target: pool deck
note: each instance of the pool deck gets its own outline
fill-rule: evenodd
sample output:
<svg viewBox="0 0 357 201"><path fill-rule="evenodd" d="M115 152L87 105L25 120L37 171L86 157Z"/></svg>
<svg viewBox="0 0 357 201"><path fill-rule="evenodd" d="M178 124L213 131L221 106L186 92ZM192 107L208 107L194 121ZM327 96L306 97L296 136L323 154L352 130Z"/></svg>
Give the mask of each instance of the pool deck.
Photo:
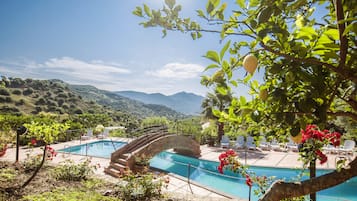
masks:
<svg viewBox="0 0 357 201"><path fill-rule="evenodd" d="M276 151L246 150L236 150L238 154L240 163L255 166L290 168L302 168L302 162L298 160L299 154L291 151L283 152ZM209 200L213 201L218 200L237 200L242 201L246 199L235 198L192 183L189 184L186 179L175 175L169 174L170 180L168 188L166 190L168 193L173 192L180 194L185 200L191 200L192 195L202 197L202 200ZM109 166L110 160L105 158L91 157L91 164L95 165L99 168L95 169L95 174L102 178L115 182L117 179L104 174L104 168ZM214 161L218 161L218 156L227 149L216 147L208 147L206 144L201 147L201 159ZM68 159L75 161L81 161L86 160L86 156L77 155L65 153L60 153L49 163L57 164ZM97 141L97 139L83 141L75 140L73 141L50 145L56 150L62 149L71 146ZM325 164L321 165L317 162L317 168L324 169L335 169L335 160L341 156L334 154L328 154L328 160ZM40 148L28 149L25 147L20 147L19 156L19 160L21 161L25 159L27 153L33 155L42 154L42 150ZM0 161L15 161L16 155L16 148L9 148L4 156L0 158ZM128 142L131 140L120 138L112 138L112 140L126 141ZM353 160L356 155L355 153L352 155L348 155L347 160Z"/></svg>

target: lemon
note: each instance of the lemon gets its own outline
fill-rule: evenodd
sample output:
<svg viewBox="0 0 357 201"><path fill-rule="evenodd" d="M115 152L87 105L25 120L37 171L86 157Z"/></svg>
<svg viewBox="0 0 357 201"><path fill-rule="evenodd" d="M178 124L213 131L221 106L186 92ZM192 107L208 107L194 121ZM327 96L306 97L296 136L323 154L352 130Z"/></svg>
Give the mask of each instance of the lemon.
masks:
<svg viewBox="0 0 357 201"><path fill-rule="evenodd" d="M256 69L258 64L258 59L252 54L250 54L246 56L243 61L243 66L246 71L251 74L253 74L254 73Z"/></svg>

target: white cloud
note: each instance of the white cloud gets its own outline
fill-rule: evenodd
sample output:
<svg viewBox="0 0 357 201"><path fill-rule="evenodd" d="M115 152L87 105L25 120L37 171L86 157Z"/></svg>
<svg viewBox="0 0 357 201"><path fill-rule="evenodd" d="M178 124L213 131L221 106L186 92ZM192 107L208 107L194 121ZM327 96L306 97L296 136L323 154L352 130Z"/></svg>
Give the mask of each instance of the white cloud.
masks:
<svg viewBox="0 0 357 201"><path fill-rule="evenodd" d="M183 79L188 79L198 77L198 76L204 69L204 67L200 65L196 64L191 64L173 63L168 63L160 69L155 71L147 71L146 73L149 75L155 76L160 78L164 78Z"/></svg>

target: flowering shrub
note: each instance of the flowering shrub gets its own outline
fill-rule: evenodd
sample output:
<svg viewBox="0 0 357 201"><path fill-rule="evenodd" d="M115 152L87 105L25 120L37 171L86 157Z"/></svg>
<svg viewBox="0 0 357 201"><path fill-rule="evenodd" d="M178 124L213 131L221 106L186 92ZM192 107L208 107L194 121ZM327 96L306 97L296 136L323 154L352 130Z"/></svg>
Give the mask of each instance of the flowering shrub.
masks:
<svg viewBox="0 0 357 201"><path fill-rule="evenodd" d="M59 180L68 181L79 181L86 180L91 176L93 172L98 167L95 165L90 165L91 161L89 158L85 160L84 161L77 164L73 161L72 160L68 160L61 162L61 164L56 166L52 171L52 175L55 179Z"/></svg>
<svg viewBox="0 0 357 201"><path fill-rule="evenodd" d="M318 159L319 159L320 163L321 164L322 164L326 163L328 159L326 155L321 151L324 145L332 143L331 144L336 147L340 145L340 142L341 134L337 132L331 132L328 130L319 130L317 126L315 125L307 125L305 130L301 130L302 138L301 144L302 142L303 146L300 152L301 159L304 163L306 165L311 161Z"/></svg>
<svg viewBox="0 0 357 201"><path fill-rule="evenodd" d="M273 177L259 176L256 175L252 172L248 172L247 168L238 161L237 154L234 150L230 149L225 152L219 155L219 159L220 163L218 167L217 168L220 173L223 174L223 169L227 168L236 173L239 173L243 178L244 176L246 180L245 182L247 186L249 186L250 191L254 183L258 186L258 189L254 190L254 194L259 195L264 194L269 185L273 179Z"/></svg>

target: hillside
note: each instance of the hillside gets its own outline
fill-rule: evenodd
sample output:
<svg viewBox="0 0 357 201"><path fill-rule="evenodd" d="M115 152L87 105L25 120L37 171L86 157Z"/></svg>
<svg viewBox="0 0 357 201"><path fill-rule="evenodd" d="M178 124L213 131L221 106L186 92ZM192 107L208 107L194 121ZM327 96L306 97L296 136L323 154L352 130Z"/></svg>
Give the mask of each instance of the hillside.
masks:
<svg viewBox="0 0 357 201"><path fill-rule="evenodd" d="M145 104L140 102L123 97L111 92L98 89L92 86L70 85L60 80L43 80L11 78L2 77L1 83L5 84L5 88L0 88L0 113L33 114L37 114L41 112L49 112L61 114L104 113L102 114L111 114L119 112L137 116L138 118L142 118L150 116L164 116L171 119L180 118L184 116L184 115L164 106L158 105Z"/></svg>
<svg viewBox="0 0 357 201"><path fill-rule="evenodd" d="M170 119L182 118L186 116L181 113L175 111L165 106L154 104L145 104L139 101L124 97L115 93L103 90L98 89L92 86L84 85L69 85L69 88L80 95L84 98L88 100L94 101L101 105L108 106L118 110L125 111L129 111L130 113L139 117L156 116L164 116Z"/></svg>
<svg viewBox="0 0 357 201"><path fill-rule="evenodd" d="M12 113L37 114L40 112L50 112L62 114L66 113L71 114L80 114L84 112L92 113L99 112L103 112L104 108L96 103L83 100L81 96L73 92L68 88L67 84L59 80L41 80L27 79L23 80L19 78L11 78L7 79L3 77L2 82L5 83L5 88L0 88L0 112L5 113Z"/></svg>
<svg viewBox="0 0 357 201"><path fill-rule="evenodd" d="M182 92L174 94L175 95L166 96L160 93L154 93L150 94L141 92L131 91L117 91L116 94L132 99L148 104L157 104L166 106L171 108L179 112L189 115L196 115L200 113L201 109L201 104L204 98L204 97L196 95L192 93Z"/></svg>

